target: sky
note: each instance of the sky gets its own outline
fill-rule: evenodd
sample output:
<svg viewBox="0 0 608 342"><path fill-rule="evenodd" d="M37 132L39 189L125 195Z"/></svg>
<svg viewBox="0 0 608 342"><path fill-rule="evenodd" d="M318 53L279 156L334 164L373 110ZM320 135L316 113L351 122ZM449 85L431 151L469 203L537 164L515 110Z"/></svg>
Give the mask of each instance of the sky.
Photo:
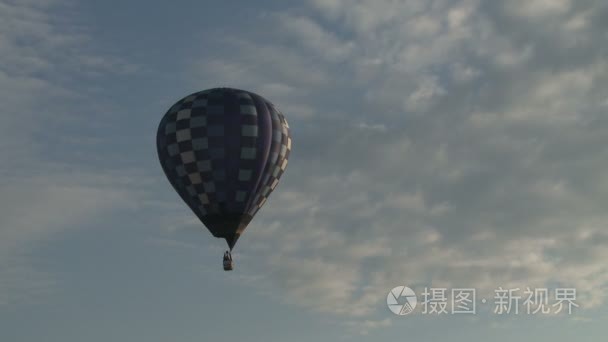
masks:
<svg viewBox="0 0 608 342"><path fill-rule="evenodd" d="M608 335L608 229L608 148L608 2L601 0L432 0L174 1L0 0L0 204L0 341L267 341L471 340L600 341ZM223 273L220 263L226 242L212 237L179 198L165 178L156 155L155 134L162 115L179 99L198 90L224 86L250 90L271 100L289 120L293 142L288 168L278 187L239 240L234 255L237 270ZM478 297L489 299L474 315L429 315L418 308L410 315L396 316L387 308L387 294L395 286L410 286L420 296L424 288L474 288ZM576 288L578 308L571 314L494 314L491 301L497 289Z"/></svg>

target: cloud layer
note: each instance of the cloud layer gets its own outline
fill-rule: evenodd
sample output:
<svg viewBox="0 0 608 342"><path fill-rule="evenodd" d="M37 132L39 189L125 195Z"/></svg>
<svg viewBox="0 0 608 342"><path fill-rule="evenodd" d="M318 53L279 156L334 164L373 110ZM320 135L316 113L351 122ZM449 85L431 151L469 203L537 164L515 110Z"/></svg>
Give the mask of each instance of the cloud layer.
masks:
<svg viewBox="0 0 608 342"><path fill-rule="evenodd" d="M324 312L361 317L376 314L388 289L403 283L419 286L474 286L485 294L502 287L542 287L554 284L577 287L582 305L588 309L604 303L603 290L608 282L606 214L608 153L604 146L608 139L606 90L608 77L606 45L596 43L607 39L604 19L608 6L596 1L510 1L498 4L475 1L312 1L304 8L267 16L274 41L251 44L241 35L230 44L240 52L223 59L213 57L198 64L201 75L212 79L255 88L277 102L293 123L294 147L289 169L280 188L243 239L243 248L260 257L271 252L266 264L291 302Z"/></svg>
<svg viewBox="0 0 608 342"><path fill-rule="evenodd" d="M197 89L218 85L250 89L270 99L286 114L293 132L293 149L288 170L278 188L237 246L243 260L252 260L250 271L242 270L247 285L257 286L286 302L312 310L347 318L347 325L364 331L387 325L384 302L387 291L395 285L476 287L485 294L498 287L542 287L559 284L578 288L581 306L590 309L605 304L604 291L608 282L606 212L608 200L608 122L606 118L608 79L607 29L608 5L601 1L538 0L493 2L475 1L312 0L291 9L250 13L256 29L218 28L205 31L195 49L174 58L182 81ZM138 191L163 175L158 172L131 169L132 164L109 163L103 145L114 139L97 133L96 124L124 133L120 118L102 115L91 121L80 115L84 108L99 113L118 104L94 98L100 91L89 80L142 72L134 63L97 51L86 29L71 22L58 22L54 9L33 2L3 1L0 5L0 96L6 112L0 116L1 150L13 164L2 167L0 245L6 256L1 260L13 260L32 243L105 211L123 207L135 197L147 206L162 206L171 215L166 203L155 202L160 190ZM7 293L32 271L44 285L53 280L22 259L0 265L0 293ZM53 152L61 147L74 152L60 158ZM152 239L157 243L184 246L184 243ZM146 125L156 126L154 115ZM128 133L119 140L128 143Z"/></svg>

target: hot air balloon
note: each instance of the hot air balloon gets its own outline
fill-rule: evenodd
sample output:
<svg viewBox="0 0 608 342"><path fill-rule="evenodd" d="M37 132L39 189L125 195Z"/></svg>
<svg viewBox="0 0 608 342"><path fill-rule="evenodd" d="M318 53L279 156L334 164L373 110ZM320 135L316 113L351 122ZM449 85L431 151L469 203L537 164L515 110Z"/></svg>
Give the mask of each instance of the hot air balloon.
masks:
<svg viewBox="0 0 608 342"><path fill-rule="evenodd" d="M215 237L225 239L230 249L224 255L224 269L230 271L233 267L231 252L240 236L277 185L286 168L291 148L291 138L288 124L283 114L269 101L257 94L243 90L228 88L213 88L188 95L173 105L162 118L157 131L157 151L161 166L169 181L181 198Z"/></svg>

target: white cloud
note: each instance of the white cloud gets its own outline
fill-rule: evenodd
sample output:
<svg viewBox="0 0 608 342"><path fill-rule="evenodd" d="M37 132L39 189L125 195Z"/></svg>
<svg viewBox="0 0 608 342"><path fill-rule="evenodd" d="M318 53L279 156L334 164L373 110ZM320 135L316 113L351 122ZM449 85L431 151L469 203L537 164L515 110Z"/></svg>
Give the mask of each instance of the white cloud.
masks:
<svg viewBox="0 0 608 342"><path fill-rule="evenodd" d="M228 32L201 48L204 58L188 63L192 85L213 84L246 88L267 96L284 111L294 131L294 148L289 167L279 187L241 240L239 249L259 262L243 278L253 285L263 282L268 292L298 306L337 315L366 331L391 324L374 316L390 288L403 283L432 286L474 286L487 294L498 286L542 286L556 282L578 288L585 307L606 303L602 290L608 282L604 226L608 184L606 155L605 90L608 86L605 47L588 41L604 34L590 3L579 5L566 1L509 2L506 7L472 1L342 1L314 0L311 9L268 16L273 40L256 41L254 32L239 33L238 40ZM38 153L29 133L13 134L21 124L19 113L34 113L38 102L83 95L62 77L36 77L35 72L87 68L93 73L118 68L124 62L108 57L97 58L81 45L86 41L79 30L65 32L49 23L47 14L34 6L21 8L11 2L6 13L25 19L16 35L39 43L22 46L2 30L1 42L9 42L15 55L0 57L12 69L0 71L6 101L14 111L0 119L9 139L2 143L27 163ZM6 250L15 250L127 201L124 180L109 183L95 172L70 185L56 171L47 178L20 178L27 191L2 198L16 197L3 218L2 227L24 227L0 232ZM11 263L7 279L25 279L37 271L26 263ZM151 239L148 243L188 247L176 239ZM172 231L199 224L191 217L168 228ZM29 115L27 127L36 127L37 119ZM262 268L267 276L260 280L256 267ZM46 93L48 97L32 99L32 94ZM53 279L39 273L40 281ZM164 206L149 199L147 205Z"/></svg>
<svg viewBox="0 0 608 342"><path fill-rule="evenodd" d="M361 335L368 335L370 331L380 328L385 328L391 326L392 322L390 318L379 320L372 320L350 321L346 322L345 325L347 327L351 330Z"/></svg>
<svg viewBox="0 0 608 342"><path fill-rule="evenodd" d="M93 138L54 132L53 136L42 138L50 127L63 129L64 120L76 111L78 100L88 99L88 103L92 103L86 88L75 84L75 80L85 74L103 74L133 70L132 66L115 57L96 54L83 28L71 22L69 16L57 16L57 8L68 8L71 4L61 1L44 2L34 1L0 1L0 100L3 110L0 120L0 151L7 162L0 165L0 173L3 181L0 185L0 304L29 300L52 291L57 281L53 274L42 270L35 251L41 242L116 209L132 208L130 199L142 193L136 191L130 192L128 186L138 186L145 180L125 170L118 175L112 170L90 169L48 154L60 152L58 142L71 139L74 147L100 143Z"/></svg>
<svg viewBox="0 0 608 342"><path fill-rule="evenodd" d="M231 58L227 58L222 55L216 56L211 56L207 59L194 61L196 70L200 70L201 74L206 75L211 78L206 79L206 83L239 85L250 88L259 80L263 78L267 82L289 84L290 87L305 86L313 86L327 82L327 76L311 61L299 54L291 52L283 47L269 44L265 45L259 45L235 38L235 39L225 39L222 43L225 49L228 46L248 53L236 54ZM271 74L268 69L273 70Z"/></svg>
<svg viewBox="0 0 608 342"><path fill-rule="evenodd" d="M294 43L303 45L311 49L313 54L319 54L324 58L331 62L341 61L349 57L354 47L353 42L343 42L334 35L323 28L316 22L306 17L300 16L294 16L286 14L278 16L279 23L286 33L293 34Z"/></svg>
<svg viewBox="0 0 608 342"><path fill-rule="evenodd" d="M602 171L608 166L603 146L608 141L605 124L606 55L602 46L584 43L602 29L590 14L591 2L576 7L568 1L531 1L514 11L513 1L504 6L481 5L478 1L441 1L432 6L422 1L313 1L312 15L284 16L295 20L285 38L297 34L311 38L302 51L302 59L326 54L329 44L338 48L346 41L354 43L339 69L331 69L331 57L318 65L325 81L304 83L282 72L283 68L298 69L299 62L288 55L285 64L274 69L272 82L289 84L299 93L313 91L315 98L300 98L309 102L316 121L305 121L309 116L294 115L292 126L299 128L291 164L281 184L247 233L250 252L275 273L267 279L292 303L314 310L368 320L370 329L389 323L371 319L390 288L407 280L409 284L432 286L472 286L489 295L497 287L545 286L556 283L577 287L585 307L596 307L606 301L600 290L608 284L603 227L608 180ZM548 17L570 18L566 28L558 30ZM339 114L329 118L324 107L339 101ZM285 92L285 112L289 120L289 105L296 103ZM576 40L581 51L563 49ZM254 62L259 56L246 62L266 67L265 60ZM256 81L266 79L262 74L248 74ZM248 64L235 60L235 71ZM523 20L536 15L544 20Z"/></svg>
<svg viewBox="0 0 608 342"><path fill-rule="evenodd" d="M372 131L379 132L385 132L389 129L385 125L381 123L373 124L363 122L356 124L356 127L362 130Z"/></svg>
<svg viewBox="0 0 608 342"><path fill-rule="evenodd" d="M47 295L54 290L57 280L53 274L44 271L33 265L40 264L31 251L36 250L40 243L58 234L77 227L82 224L98 219L118 208L130 208L133 194L118 185L107 184L105 175L92 175L65 178L57 175L48 176L24 177L10 184L0 185L0 304L6 304L25 299L38 300L40 295ZM106 184L100 186L99 181Z"/></svg>
<svg viewBox="0 0 608 342"><path fill-rule="evenodd" d="M409 111L414 112L423 112L427 110L437 98L446 94L446 90L441 87L436 77L429 77L421 79L416 89L411 93L410 93L404 101L404 108Z"/></svg>
<svg viewBox="0 0 608 342"><path fill-rule="evenodd" d="M458 83L465 83L475 79L480 76L481 72L471 66L460 63L456 63L451 65L452 78Z"/></svg>
<svg viewBox="0 0 608 342"><path fill-rule="evenodd" d="M505 7L508 12L518 16L534 18L538 17L559 15L567 13L572 8L572 2L568 0L511 0L505 2Z"/></svg>

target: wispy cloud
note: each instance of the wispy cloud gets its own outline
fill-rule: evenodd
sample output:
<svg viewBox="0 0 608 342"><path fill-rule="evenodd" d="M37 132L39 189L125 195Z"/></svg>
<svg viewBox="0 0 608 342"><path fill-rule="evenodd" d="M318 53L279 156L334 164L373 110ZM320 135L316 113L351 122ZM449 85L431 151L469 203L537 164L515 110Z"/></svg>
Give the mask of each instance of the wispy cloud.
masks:
<svg viewBox="0 0 608 342"><path fill-rule="evenodd" d="M296 47L239 42L230 46L238 51L230 60L201 62L203 73L267 90L285 104L285 114L294 121L294 149L284 181L243 238L243 250L265 260L276 285L291 303L341 316L370 318L390 287L406 282L413 284L474 286L486 292L500 286L543 286L557 282L577 287L587 308L605 303L601 290L608 282L604 259L608 250L598 241L604 239L606 184L606 131L604 92L608 89L605 46L589 43L589 36L600 37L604 26L592 13L606 9L598 2L533 1L519 7L514 1L502 6L467 0L429 3L424 1L316 1L305 11L277 14L278 37L300 39ZM309 103L314 116L289 115L289 107ZM553 30L558 18L571 23ZM315 97L292 97L307 91ZM285 87L257 86L268 82ZM384 324L369 323L369 328ZM309 119L319 120L310 126Z"/></svg>
<svg viewBox="0 0 608 342"><path fill-rule="evenodd" d="M487 294L498 286L542 286L558 283L579 288L580 303L589 309L606 303L602 290L608 283L605 204L608 199L606 97L608 78L605 38L605 4L595 1L510 1L503 4L477 1L369 1L313 0L300 8L262 15L255 30L245 31L227 28L201 36L200 49L183 58L181 82L197 89L218 85L239 87L258 92L277 104L290 121L295 139L289 167L280 185L239 243L240 280L266 294L297 306L333 315L362 333L391 324L379 310L392 286L472 286ZM96 125L126 131L112 122L77 115L96 89L74 81L137 71L137 66L94 48L86 29L54 14L53 6L70 6L60 1L45 7L36 2L6 1L0 4L0 98L5 108L0 123L2 152L12 164L0 167L2 179L0 242L3 251L1 301L8 302L27 292L40 292L52 286L54 278L37 268L22 253L42 239L101 214L134 204L163 210L157 224L166 228L166 236L146 239L150 244L188 249L192 244L170 235L201 227L192 216L186 216L176 195L174 205L159 200L150 173L108 161L102 145L113 137L70 131L70 119L95 132ZM101 100L87 102L98 113L116 105ZM25 291L18 285L34 277L42 287ZM52 152L59 146L71 146L71 152L61 156ZM84 167L89 162L99 167Z"/></svg>
<svg viewBox="0 0 608 342"><path fill-rule="evenodd" d="M84 75L105 74L109 72L123 72L130 67L118 58L96 53L84 28L72 22L70 16L57 15L57 11L69 9L72 4L62 1L43 2L29 1L1 1L0 7L0 101L4 105L0 117L0 151L5 161L0 167L0 303L18 301L51 291L56 282L53 275L39 268L34 251L40 242L68 229L75 227L116 208L129 208L132 197L139 195L125 188L125 178L130 178L127 183L137 186L142 179L134 182L135 174L125 170L118 175L114 170L81 166L70 160L81 146L100 143L82 133L66 133L66 118L80 116L73 113L82 112L78 105L83 99L92 102L89 91L78 86L76 81ZM74 140L68 144L75 148L64 153L59 150L68 137ZM49 127L54 127L54 134L48 134Z"/></svg>

